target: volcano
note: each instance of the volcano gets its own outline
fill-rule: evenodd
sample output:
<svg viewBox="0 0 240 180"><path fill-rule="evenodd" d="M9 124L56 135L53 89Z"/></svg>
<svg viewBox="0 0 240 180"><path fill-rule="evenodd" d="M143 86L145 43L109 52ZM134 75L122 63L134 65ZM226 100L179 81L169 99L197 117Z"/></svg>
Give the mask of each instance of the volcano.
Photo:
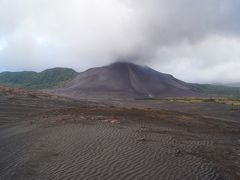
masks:
<svg viewBox="0 0 240 180"><path fill-rule="evenodd" d="M159 72L147 66L143 66L131 63L125 62L117 62L107 66L101 67L92 68L84 72L80 73L72 80L61 87L53 90L54 93L71 97L78 98L87 98L91 97L98 98L115 97L146 98L171 97L188 96L192 96L196 95L196 94L187 83L177 79L171 75Z"/></svg>

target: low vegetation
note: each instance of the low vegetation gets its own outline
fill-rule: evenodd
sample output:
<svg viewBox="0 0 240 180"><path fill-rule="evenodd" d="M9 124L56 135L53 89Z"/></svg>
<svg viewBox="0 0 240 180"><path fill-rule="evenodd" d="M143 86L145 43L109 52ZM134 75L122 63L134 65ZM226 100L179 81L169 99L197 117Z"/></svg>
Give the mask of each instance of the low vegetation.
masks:
<svg viewBox="0 0 240 180"><path fill-rule="evenodd" d="M186 98L168 98L165 100L173 102L190 103L214 103L230 105L231 106L230 110L240 112L240 98L235 98L223 97L219 97L203 98L190 97Z"/></svg>
<svg viewBox="0 0 240 180"><path fill-rule="evenodd" d="M166 98L167 101L181 102L184 103L213 103L226 104L236 106L240 106L240 98L221 97L185 97L183 98Z"/></svg>

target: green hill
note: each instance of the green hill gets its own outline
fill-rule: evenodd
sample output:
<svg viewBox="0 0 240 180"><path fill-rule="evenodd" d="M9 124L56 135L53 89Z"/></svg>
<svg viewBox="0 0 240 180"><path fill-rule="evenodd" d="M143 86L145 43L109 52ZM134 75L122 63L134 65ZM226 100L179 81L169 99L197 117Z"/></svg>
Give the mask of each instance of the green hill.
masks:
<svg viewBox="0 0 240 180"><path fill-rule="evenodd" d="M204 94L213 95L232 96L236 96L240 97L240 87L232 87L221 85L202 84L189 84L191 88L192 89L197 92L204 93Z"/></svg>
<svg viewBox="0 0 240 180"><path fill-rule="evenodd" d="M52 88L60 85L65 82L74 78L77 74L77 72L72 69L66 68L54 68L52 69L48 69L39 73L31 71L15 72L4 72L0 73L0 85L5 85L9 86L26 88L33 89L41 89Z"/></svg>
<svg viewBox="0 0 240 180"><path fill-rule="evenodd" d="M235 87L240 87L240 82L235 82L237 83L232 83L226 84L226 86Z"/></svg>

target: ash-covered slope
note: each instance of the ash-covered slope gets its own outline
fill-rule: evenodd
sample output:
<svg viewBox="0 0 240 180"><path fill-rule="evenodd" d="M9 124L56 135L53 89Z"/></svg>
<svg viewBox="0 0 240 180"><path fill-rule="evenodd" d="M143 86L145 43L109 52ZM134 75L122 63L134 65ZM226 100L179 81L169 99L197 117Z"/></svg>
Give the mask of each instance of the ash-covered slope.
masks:
<svg viewBox="0 0 240 180"><path fill-rule="evenodd" d="M188 85L188 84L175 78L171 75L158 72L146 66L142 66L131 63L122 62L118 62L112 64L108 66L93 68L81 73L68 83L64 87L56 89L52 92L62 95L70 96L76 98L99 97L131 97L135 98L154 97L179 96L190 96L195 94Z"/></svg>

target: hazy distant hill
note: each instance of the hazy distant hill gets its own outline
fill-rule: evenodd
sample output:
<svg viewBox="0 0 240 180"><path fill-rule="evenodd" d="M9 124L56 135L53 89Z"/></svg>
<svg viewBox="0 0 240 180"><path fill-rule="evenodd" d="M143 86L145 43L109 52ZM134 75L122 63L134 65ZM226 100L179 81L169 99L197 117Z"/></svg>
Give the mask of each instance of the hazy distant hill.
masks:
<svg viewBox="0 0 240 180"><path fill-rule="evenodd" d="M158 72L146 66L142 66L131 63L118 62L112 64L108 66L93 68L81 73L77 76L71 81L67 83L62 87L54 90L55 93L75 97L137 97L155 97L178 96L194 96L198 94L190 88L188 84L175 78L171 75Z"/></svg>
<svg viewBox="0 0 240 180"><path fill-rule="evenodd" d="M31 71L17 72L4 72L0 73L0 85L5 85L10 86L27 88L34 89L39 89L52 88L74 78L77 74L73 69L65 68L52 68L54 69L49 69L41 72L39 73Z"/></svg>
<svg viewBox="0 0 240 180"><path fill-rule="evenodd" d="M202 84L189 84L192 90L205 94L210 95L215 95L232 96L240 96L240 87L232 87L221 85Z"/></svg>
<svg viewBox="0 0 240 180"><path fill-rule="evenodd" d="M226 86L235 87L240 87L240 82L235 82L237 83L230 83L226 84Z"/></svg>

